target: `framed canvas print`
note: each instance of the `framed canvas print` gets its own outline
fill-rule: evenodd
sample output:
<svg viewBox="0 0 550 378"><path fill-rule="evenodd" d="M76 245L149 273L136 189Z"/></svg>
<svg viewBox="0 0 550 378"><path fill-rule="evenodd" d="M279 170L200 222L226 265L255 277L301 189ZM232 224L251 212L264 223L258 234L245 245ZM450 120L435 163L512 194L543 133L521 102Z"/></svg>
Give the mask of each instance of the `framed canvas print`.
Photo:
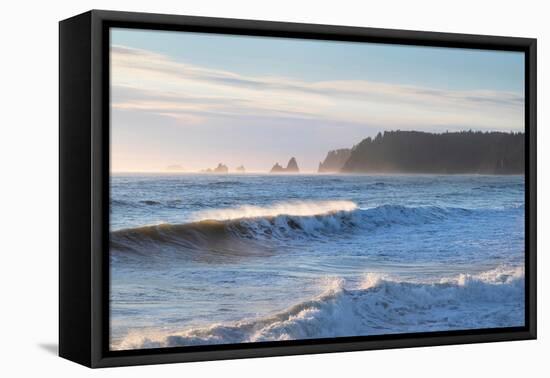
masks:
<svg viewBox="0 0 550 378"><path fill-rule="evenodd" d="M206 360L526 339L536 338L536 40L532 39L102 11L92 11L60 22L60 356L91 367Z"/></svg>

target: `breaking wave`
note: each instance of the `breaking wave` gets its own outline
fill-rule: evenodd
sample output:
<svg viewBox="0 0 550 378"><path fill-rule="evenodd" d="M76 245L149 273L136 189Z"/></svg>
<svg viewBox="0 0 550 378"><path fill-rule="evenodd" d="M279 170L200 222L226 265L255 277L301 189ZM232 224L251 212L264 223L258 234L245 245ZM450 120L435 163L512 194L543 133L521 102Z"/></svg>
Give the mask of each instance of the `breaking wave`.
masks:
<svg viewBox="0 0 550 378"><path fill-rule="evenodd" d="M161 224L114 231L110 235L110 243L112 255L129 252L139 255L148 256L172 254L176 256L204 262L219 262L247 256L264 256L273 253L275 246L269 241L293 238L317 237L355 226L352 220L357 206L351 201L321 201L319 202L293 202L281 203L266 207L248 206L232 209L210 210L196 213L191 223L177 224Z"/></svg>
<svg viewBox="0 0 550 378"><path fill-rule="evenodd" d="M444 221L452 218L469 216L476 211L491 211L489 210L471 210L459 208L446 208L433 206L421 207L409 207L394 205L385 205L367 209L358 208L356 204L350 201L313 201L311 202L286 202L263 207L255 206L243 206L238 208L201 211L193 215L192 222L181 224L160 224L120 230L111 232L110 237L111 250L115 252L132 252L145 255L170 251L202 260L270 254L274 248L274 241L282 241L325 238L357 231L366 232L380 227L407 226Z"/></svg>
<svg viewBox="0 0 550 378"><path fill-rule="evenodd" d="M501 267L475 275L463 274L433 282L411 282L403 281L368 273L361 284L348 288L344 279L335 278L331 280L320 295L294 305L279 313L254 319L248 319L226 324L220 323L174 331L149 331L131 332L117 342L112 347L120 350L214 344L240 343L381 334L486 328L523 326L524 322L524 270L520 267Z"/></svg>

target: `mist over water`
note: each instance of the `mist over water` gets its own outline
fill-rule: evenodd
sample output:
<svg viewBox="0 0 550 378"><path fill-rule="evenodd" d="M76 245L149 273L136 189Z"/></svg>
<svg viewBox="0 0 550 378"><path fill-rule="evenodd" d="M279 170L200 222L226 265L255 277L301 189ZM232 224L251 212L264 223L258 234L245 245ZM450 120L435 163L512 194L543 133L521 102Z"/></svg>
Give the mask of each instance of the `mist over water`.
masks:
<svg viewBox="0 0 550 378"><path fill-rule="evenodd" d="M524 319L524 176L348 175L188 175L167 176L153 175L115 175L111 179L111 348L120 349L244 342L495 327L522 326Z"/></svg>

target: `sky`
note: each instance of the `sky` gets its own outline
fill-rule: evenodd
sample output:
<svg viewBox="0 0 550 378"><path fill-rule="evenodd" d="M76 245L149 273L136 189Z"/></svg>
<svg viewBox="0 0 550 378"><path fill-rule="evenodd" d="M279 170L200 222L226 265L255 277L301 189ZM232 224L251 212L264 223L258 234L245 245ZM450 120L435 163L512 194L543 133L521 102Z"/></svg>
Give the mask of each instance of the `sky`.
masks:
<svg viewBox="0 0 550 378"><path fill-rule="evenodd" d="M314 172L329 150L351 147L365 138L387 130L415 130L433 132L468 130L499 131L524 131L524 53L499 51L258 37L113 28L111 34L111 168L113 172L161 172L173 168L197 171L224 163L232 170L241 165L248 171L266 172L277 162L284 165L294 156L303 172Z"/></svg>

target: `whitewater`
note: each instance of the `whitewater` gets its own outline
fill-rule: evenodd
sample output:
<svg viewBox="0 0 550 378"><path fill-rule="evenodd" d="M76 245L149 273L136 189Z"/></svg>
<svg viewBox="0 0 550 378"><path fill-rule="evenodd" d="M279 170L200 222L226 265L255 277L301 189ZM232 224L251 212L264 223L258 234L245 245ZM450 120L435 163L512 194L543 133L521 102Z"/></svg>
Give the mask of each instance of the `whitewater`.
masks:
<svg viewBox="0 0 550 378"><path fill-rule="evenodd" d="M111 269L110 316L111 349L126 349L251 342L522 326L524 321L524 184L522 176L465 176L225 175L120 175L111 177L111 218L110 255Z"/></svg>

